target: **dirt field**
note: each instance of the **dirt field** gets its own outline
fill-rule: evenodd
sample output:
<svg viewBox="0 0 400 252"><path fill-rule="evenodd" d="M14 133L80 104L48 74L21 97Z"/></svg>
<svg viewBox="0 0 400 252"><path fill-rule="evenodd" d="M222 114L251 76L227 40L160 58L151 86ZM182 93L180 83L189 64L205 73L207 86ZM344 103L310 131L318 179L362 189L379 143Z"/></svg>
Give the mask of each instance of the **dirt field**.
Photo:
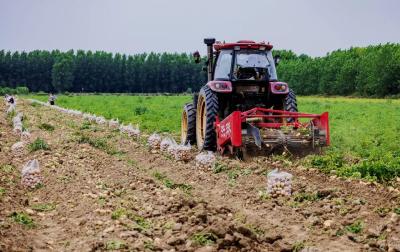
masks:
<svg viewBox="0 0 400 252"><path fill-rule="evenodd" d="M12 133L12 127L5 115L5 107L1 103L0 128L0 186L4 191L0 196L0 251L97 251L110 250L133 251L375 251L400 251L400 215L395 213L400 207L399 182L392 187L324 175L316 171L297 166L295 161L258 158L246 163L235 160L223 159L218 161L221 167L219 171L197 169L194 162L180 163L163 154L150 152L144 144L145 140L137 141L105 126L93 125L84 128L84 119L64 114L43 106L32 106L26 101L19 101L17 108L24 113L33 140L39 137L49 144L50 149L31 152L26 147L23 156L15 157L10 148L20 138ZM295 193L289 198L271 199L265 194L266 182L265 174L274 168L280 168L294 175L293 187ZM39 160L44 178L44 186L34 190L26 190L20 183L20 171L27 161L35 158ZM80 143L79 138L83 135L95 139L105 139L107 145ZM32 225L23 224L15 219L15 213L23 213L33 220ZM42 130L38 126L44 122L55 126L53 131Z"/></svg>

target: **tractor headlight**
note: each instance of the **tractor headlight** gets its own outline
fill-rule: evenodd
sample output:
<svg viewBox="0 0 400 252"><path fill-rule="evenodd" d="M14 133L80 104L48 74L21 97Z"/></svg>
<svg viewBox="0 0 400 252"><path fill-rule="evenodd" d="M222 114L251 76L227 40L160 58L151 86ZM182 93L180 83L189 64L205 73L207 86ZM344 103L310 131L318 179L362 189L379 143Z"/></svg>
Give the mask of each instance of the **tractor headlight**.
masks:
<svg viewBox="0 0 400 252"><path fill-rule="evenodd" d="M206 84L214 91L216 92L220 92L227 93L232 92L232 85L230 81L210 81L210 82Z"/></svg>
<svg viewBox="0 0 400 252"><path fill-rule="evenodd" d="M286 94L288 91L288 87L286 83L280 82L272 82L271 85L271 89L272 93L281 94Z"/></svg>

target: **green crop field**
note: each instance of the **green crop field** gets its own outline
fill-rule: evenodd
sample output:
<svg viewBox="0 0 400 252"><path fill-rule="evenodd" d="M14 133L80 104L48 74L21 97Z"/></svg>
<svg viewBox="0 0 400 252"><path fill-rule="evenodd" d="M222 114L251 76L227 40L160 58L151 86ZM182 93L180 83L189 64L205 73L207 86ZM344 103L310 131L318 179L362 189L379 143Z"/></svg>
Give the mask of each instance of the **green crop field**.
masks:
<svg viewBox="0 0 400 252"><path fill-rule="evenodd" d="M400 175L400 100L390 99L325 98L315 97L299 97L298 102L300 111L312 113L320 113L326 111L330 112L331 145L322 156L312 156L303 160L308 165L319 168L326 172L330 172L346 176L361 177L373 180L387 180ZM173 134L178 134L180 129L180 118L182 105L191 100L191 96L164 96L89 95L85 96L58 96L57 105L64 107L102 115L108 119L116 118L125 123L139 124L141 129L148 132L169 132ZM46 101L47 96L30 96L30 98Z"/></svg>

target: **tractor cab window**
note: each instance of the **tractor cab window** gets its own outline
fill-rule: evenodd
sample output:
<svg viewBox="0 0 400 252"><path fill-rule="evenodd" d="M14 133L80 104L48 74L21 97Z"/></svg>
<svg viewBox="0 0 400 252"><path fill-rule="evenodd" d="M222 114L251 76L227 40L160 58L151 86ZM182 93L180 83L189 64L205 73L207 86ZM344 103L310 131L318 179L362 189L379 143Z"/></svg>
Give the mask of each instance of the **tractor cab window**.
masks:
<svg viewBox="0 0 400 252"><path fill-rule="evenodd" d="M219 80L229 80L230 78L231 67L232 61L232 51L230 50L222 50L219 55L217 61L215 68L215 70L214 79Z"/></svg>
<svg viewBox="0 0 400 252"><path fill-rule="evenodd" d="M241 50L236 52L234 71L234 76L236 79L249 80L265 80L276 79L276 72L273 60L271 51L266 51L245 50Z"/></svg>

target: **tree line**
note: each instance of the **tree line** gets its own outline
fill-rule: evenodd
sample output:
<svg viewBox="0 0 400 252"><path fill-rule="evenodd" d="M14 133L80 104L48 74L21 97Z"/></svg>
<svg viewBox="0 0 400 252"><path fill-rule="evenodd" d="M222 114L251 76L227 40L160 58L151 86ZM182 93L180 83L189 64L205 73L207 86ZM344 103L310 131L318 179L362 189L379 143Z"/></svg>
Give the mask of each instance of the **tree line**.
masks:
<svg viewBox="0 0 400 252"><path fill-rule="evenodd" d="M201 65L194 63L191 55L184 53L147 53L133 55L115 54L99 51L94 52L81 50L75 51L61 52L57 50L50 51L14 52L1 50L0 55L0 87L15 88L19 86L27 86L31 92L43 91L48 92L122 92L142 93L163 92L179 93L197 89L206 80Z"/></svg>
<svg viewBox="0 0 400 252"><path fill-rule="evenodd" d="M94 52L81 50L64 52L56 50L51 51L13 52L0 50L0 87L14 88L23 86L34 92L42 91L47 92L124 92L141 93L164 92L177 93L199 89L206 82L206 76L202 69L203 64L195 64L190 54L166 53L145 53L133 55L115 54L99 51ZM330 53L323 57L311 57L303 54L297 55L289 50L277 50L273 53L281 55L281 62L277 68L279 79L288 83L299 95L348 95L381 97L395 95L400 95L400 44L389 44L364 47L356 47L345 50L338 50Z"/></svg>
<svg viewBox="0 0 400 252"><path fill-rule="evenodd" d="M289 83L289 86L295 90L297 94L306 95L336 95L373 97L400 96L400 44L389 44L364 47L356 47L345 50L337 50L330 53L323 57L319 57L313 58L306 55L296 55L290 51L281 51L282 64L278 65L278 75L280 79Z"/></svg>

